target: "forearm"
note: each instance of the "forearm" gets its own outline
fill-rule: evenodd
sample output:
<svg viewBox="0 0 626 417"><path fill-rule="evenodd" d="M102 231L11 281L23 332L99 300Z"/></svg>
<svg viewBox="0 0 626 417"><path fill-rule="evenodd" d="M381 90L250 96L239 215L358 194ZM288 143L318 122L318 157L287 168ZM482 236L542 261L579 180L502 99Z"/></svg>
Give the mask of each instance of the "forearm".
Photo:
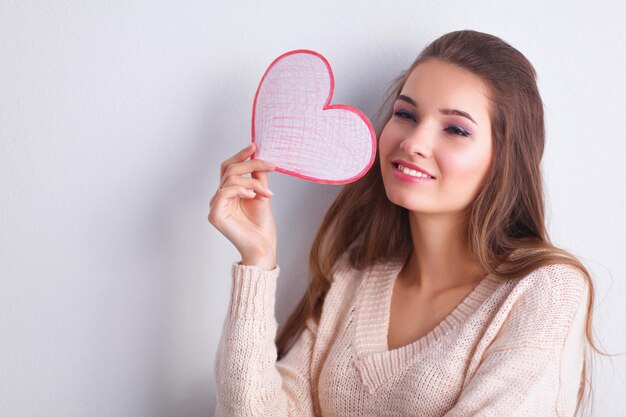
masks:
<svg viewBox="0 0 626 417"><path fill-rule="evenodd" d="M312 416L309 367L314 335L307 329L286 357L277 363L277 349L274 341L277 329L274 311L276 286L279 270L266 271L259 267L236 264L233 268L231 301L223 329L215 362L215 369L217 396L216 416Z"/></svg>

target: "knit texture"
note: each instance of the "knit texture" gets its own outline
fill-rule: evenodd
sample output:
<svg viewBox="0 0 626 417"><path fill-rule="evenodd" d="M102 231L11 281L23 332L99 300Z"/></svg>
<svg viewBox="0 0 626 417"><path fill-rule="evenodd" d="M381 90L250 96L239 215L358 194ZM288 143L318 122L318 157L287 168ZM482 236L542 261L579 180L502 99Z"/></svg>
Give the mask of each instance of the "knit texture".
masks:
<svg viewBox="0 0 626 417"><path fill-rule="evenodd" d="M393 284L403 265L399 259L358 271L350 266L345 253L333 268L333 282L326 296L319 323L309 319L304 330L288 353L277 363L275 306L276 288L280 267L267 272L258 267L233 263L231 299L215 360L217 395L216 416L313 416L336 417L367 416L467 416L573 416L581 377L584 349L584 334L588 287L582 273L576 268L562 264L543 267L520 279L503 280L491 275L486 276L460 304L429 333L410 344L389 351L387 341Z"/></svg>

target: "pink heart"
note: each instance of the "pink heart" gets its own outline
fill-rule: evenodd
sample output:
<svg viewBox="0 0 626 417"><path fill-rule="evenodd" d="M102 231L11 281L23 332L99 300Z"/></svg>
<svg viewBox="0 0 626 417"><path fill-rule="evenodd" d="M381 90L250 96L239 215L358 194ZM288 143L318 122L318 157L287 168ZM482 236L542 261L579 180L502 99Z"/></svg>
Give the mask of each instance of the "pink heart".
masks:
<svg viewBox="0 0 626 417"><path fill-rule="evenodd" d="M252 122L252 140L257 146L254 157L276 164L276 171L319 183L340 184L352 182L363 176L373 164L376 152L376 136L372 124L362 112L351 106L340 104L330 105L334 89L334 80L331 68L326 59L319 53L308 50L294 50L281 55L269 66L260 82L254 100Z"/></svg>

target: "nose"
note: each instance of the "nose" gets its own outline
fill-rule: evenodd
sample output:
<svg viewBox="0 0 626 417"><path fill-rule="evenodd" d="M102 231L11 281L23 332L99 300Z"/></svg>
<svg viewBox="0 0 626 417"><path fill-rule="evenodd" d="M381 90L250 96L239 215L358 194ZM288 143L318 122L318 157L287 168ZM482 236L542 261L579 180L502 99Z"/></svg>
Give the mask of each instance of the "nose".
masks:
<svg viewBox="0 0 626 417"><path fill-rule="evenodd" d="M410 135L405 138L400 144L400 148L408 155L419 155L425 158L431 157L432 153L432 144L428 137L433 135L432 131L429 134L428 130L424 124L417 126Z"/></svg>

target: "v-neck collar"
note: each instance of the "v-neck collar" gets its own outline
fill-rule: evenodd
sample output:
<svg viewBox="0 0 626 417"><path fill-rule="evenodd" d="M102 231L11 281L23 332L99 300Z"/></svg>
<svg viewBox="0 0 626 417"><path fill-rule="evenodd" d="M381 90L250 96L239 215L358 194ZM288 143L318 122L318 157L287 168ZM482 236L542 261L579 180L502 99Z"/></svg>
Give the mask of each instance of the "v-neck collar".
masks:
<svg viewBox="0 0 626 417"><path fill-rule="evenodd" d="M363 382L372 393L407 366L411 365L424 351L435 344L468 318L493 292L500 281L490 274L483 278L457 307L433 329L421 338L409 344L389 350L387 333L389 328L391 302L394 283L404 264L402 259L397 258L385 263L379 263L373 266L365 277L356 301L356 321L354 346L356 351L355 364L360 371Z"/></svg>

